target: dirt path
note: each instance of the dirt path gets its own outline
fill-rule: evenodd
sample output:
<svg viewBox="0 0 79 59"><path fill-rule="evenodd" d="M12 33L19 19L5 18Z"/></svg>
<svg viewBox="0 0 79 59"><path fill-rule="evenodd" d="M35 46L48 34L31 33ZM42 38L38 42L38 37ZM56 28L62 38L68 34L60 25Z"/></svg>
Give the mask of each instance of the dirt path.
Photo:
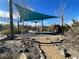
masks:
<svg viewBox="0 0 79 59"><path fill-rule="evenodd" d="M41 45L42 50L44 51L47 57L47 59L63 59L65 58L61 55L59 53L58 49L50 44L51 45Z"/></svg>
<svg viewBox="0 0 79 59"><path fill-rule="evenodd" d="M45 52L47 59L65 59L64 56L60 55L59 50L56 48L58 47L56 47L51 44L40 44L42 50ZM37 37L33 37L37 39L37 41L44 42L45 43L49 43L50 38L51 39L55 39L58 38L62 39L64 37L60 36L41 36ZM48 39L49 37L49 40Z"/></svg>

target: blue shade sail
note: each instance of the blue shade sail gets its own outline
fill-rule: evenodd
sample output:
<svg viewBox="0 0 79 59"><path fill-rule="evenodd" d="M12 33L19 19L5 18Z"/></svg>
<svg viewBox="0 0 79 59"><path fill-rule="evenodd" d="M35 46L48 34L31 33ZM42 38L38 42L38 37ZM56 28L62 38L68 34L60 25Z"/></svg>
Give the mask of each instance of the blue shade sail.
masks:
<svg viewBox="0 0 79 59"><path fill-rule="evenodd" d="M51 16L39 13L26 8L22 7L22 6L15 3L14 3L20 15L20 21L24 21L22 20L26 21L30 21L41 20L53 18L59 18L56 16Z"/></svg>

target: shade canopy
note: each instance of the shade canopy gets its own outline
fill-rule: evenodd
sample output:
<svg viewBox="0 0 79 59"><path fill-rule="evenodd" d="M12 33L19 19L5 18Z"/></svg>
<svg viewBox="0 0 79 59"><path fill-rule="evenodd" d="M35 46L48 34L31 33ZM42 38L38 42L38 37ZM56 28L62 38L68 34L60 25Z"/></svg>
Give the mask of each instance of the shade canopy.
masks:
<svg viewBox="0 0 79 59"><path fill-rule="evenodd" d="M31 21L40 20L53 18L59 18L56 16L51 16L39 13L31 10L22 6L15 3L14 3L17 8L18 12L19 10L20 17L20 21L24 21L22 20L27 21Z"/></svg>

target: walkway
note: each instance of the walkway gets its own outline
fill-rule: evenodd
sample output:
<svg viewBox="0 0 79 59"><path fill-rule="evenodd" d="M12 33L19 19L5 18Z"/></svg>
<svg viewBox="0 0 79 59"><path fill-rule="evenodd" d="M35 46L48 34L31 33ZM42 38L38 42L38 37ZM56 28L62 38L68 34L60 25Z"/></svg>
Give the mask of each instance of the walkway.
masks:
<svg viewBox="0 0 79 59"><path fill-rule="evenodd" d="M40 44L42 49L45 53L47 57L47 59L65 59L64 56L60 55L59 50L56 48L58 47L56 47L51 44ZM52 39L60 38L61 39L64 37L62 36L58 36L46 35L42 36L44 35L35 37L33 38L36 38L37 41L42 42L49 43L49 40ZM48 40L48 38L49 38L49 39Z"/></svg>

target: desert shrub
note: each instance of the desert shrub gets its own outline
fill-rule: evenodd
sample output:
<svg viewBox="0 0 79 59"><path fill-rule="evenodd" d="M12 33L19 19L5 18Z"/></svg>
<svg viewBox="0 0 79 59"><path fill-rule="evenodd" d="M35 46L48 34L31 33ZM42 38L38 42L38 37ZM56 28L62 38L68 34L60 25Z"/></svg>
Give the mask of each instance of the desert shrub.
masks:
<svg viewBox="0 0 79 59"><path fill-rule="evenodd" d="M67 24L66 23L63 27L64 32L67 32L70 28L71 26Z"/></svg>
<svg viewBox="0 0 79 59"><path fill-rule="evenodd" d="M69 49L70 52L71 50L72 55L77 56L79 56L79 22L77 20L73 20L73 21L72 25L68 32L67 31L64 35L65 37L64 42L65 46Z"/></svg>
<svg viewBox="0 0 79 59"><path fill-rule="evenodd" d="M21 30L15 29L14 28L14 33L17 34L17 33L21 33Z"/></svg>
<svg viewBox="0 0 79 59"><path fill-rule="evenodd" d="M2 34L9 34L10 32L10 30L4 30L3 29Z"/></svg>
<svg viewBox="0 0 79 59"><path fill-rule="evenodd" d="M10 30L4 30L0 33L5 34L10 34ZM18 32L18 29L14 29L14 34L21 33L20 29Z"/></svg>
<svg viewBox="0 0 79 59"><path fill-rule="evenodd" d="M62 32L62 26L58 24L56 24L52 25L48 26L48 28L51 30L49 31L58 32Z"/></svg>

